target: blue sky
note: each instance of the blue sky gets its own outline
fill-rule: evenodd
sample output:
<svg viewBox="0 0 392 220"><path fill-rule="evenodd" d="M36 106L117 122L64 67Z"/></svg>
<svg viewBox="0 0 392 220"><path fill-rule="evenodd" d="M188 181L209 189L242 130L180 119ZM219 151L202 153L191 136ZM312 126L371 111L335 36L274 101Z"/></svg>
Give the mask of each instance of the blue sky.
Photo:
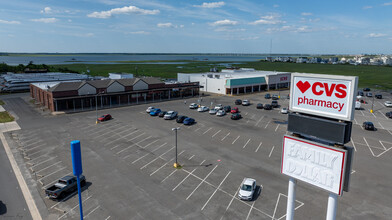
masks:
<svg viewBox="0 0 392 220"><path fill-rule="evenodd" d="M0 0L0 52L51 52L78 53L82 52L135 53L270 53L288 53L341 54L381 53L392 54L392 1L347 0L343 1L333 0L324 1L286 0L229 0L219 1L191 0L64 0Z"/></svg>

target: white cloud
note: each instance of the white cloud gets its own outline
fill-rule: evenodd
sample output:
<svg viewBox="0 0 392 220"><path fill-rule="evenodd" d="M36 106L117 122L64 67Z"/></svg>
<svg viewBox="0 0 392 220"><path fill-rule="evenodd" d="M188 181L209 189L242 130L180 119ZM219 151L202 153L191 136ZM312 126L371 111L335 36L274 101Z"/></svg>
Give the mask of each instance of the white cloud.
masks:
<svg viewBox="0 0 392 220"><path fill-rule="evenodd" d="M194 5L194 7L209 8L216 8L221 7L225 5L225 2L221 1L219 2L213 2L207 3L205 2L201 5Z"/></svg>
<svg viewBox="0 0 392 220"><path fill-rule="evenodd" d="M52 9L49 7L45 7L44 9L40 11L42 14L48 14L52 13Z"/></svg>
<svg viewBox="0 0 392 220"><path fill-rule="evenodd" d="M257 25L258 24L273 24L271 25L285 23L287 22L285 21L280 20L280 15L276 14L270 14L272 15L262 16L261 19L255 21L250 23L251 24Z"/></svg>
<svg viewBox="0 0 392 220"><path fill-rule="evenodd" d="M383 37L387 36L387 34L377 33L371 33L367 35L367 37L372 38L376 38Z"/></svg>
<svg viewBox="0 0 392 220"><path fill-rule="evenodd" d="M130 34L144 35L146 35L150 34L150 32L142 31L136 31L134 32L130 32Z"/></svg>
<svg viewBox="0 0 392 220"><path fill-rule="evenodd" d="M363 8L364 10L373 8L373 6L364 6Z"/></svg>
<svg viewBox="0 0 392 220"><path fill-rule="evenodd" d="M253 36L255 37L250 37L242 38L239 40L256 40L260 38L257 36Z"/></svg>
<svg viewBox="0 0 392 220"><path fill-rule="evenodd" d="M151 10L141 9L135 6L124 6L126 7L119 8L115 8L108 11L94 12L87 15L88 17L97 18L107 18L111 17L115 14L133 14L150 15L154 15L160 13L160 11L158 10Z"/></svg>
<svg viewBox="0 0 392 220"><path fill-rule="evenodd" d="M304 16L309 16L314 15L312 13L308 12L302 12L301 15Z"/></svg>
<svg viewBox="0 0 392 220"><path fill-rule="evenodd" d="M278 8L280 6L278 4L274 4L273 6L274 8Z"/></svg>
<svg viewBox="0 0 392 220"><path fill-rule="evenodd" d="M1 20L0 18L0 23L5 24L22 24L18 21L13 21Z"/></svg>
<svg viewBox="0 0 392 220"><path fill-rule="evenodd" d="M54 23L58 21L58 19L54 18L41 18L39 19L32 19L30 20L36 22L49 23Z"/></svg>
<svg viewBox="0 0 392 220"><path fill-rule="evenodd" d="M389 3L384 3L383 6L391 6L392 4L392 2L387 2Z"/></svg>
<svg viewBox="0 0 392 220"><path fill-rule="evenodd" d="M233 21L226 19L224 20L222 20L216 21L212 23L209 24L212 26L230 26L237 25L238 23L237 21Z"/></svg>
<svg viewBox="0 0 392 220"><path fill-rule="evenodd" d="M219 32L243 32L247 30L245 29L236 29L230 28L226 26L221 26L223 27L219 27L214 30L214 31Z"/></svg>
<svg viewBox="0 0 392 220"><path fill-rule="evenodd" d="M157 27L162 28L182 28L185 26L183 25L175 25L171 23L159 23L158 22Z"/></svg>

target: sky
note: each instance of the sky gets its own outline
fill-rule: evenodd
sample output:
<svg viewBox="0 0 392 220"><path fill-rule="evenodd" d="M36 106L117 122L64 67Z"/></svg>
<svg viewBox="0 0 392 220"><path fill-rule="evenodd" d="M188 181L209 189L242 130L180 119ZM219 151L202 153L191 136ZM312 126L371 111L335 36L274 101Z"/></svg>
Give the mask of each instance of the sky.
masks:
<svg viewBox="0 0 392 220"><path fill-rule="evenodd" d="M392 54L392 0L335 0L321 1L299 0L227 0L219 1L191 0L41 0L0 0L0 52L33 52L64 53L276 53L345 54Z"/></svg>

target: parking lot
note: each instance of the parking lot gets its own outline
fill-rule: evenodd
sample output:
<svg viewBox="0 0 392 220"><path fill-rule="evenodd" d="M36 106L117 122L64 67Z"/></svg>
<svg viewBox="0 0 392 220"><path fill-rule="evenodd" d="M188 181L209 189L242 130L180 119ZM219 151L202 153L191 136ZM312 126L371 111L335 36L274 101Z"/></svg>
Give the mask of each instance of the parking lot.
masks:
<svg viewBox="0 0 392 220"><path fill-rule="evenodd" d="M251 106L238 106L243 119L231 120L229 115L218 117L207 112L201 113L188 108L190 103L197 102L198 98L155 103L98 111L100 115L109 113L113 116L112 120L96 124L95 112L90 112L53 116L36 113L33 121L25 111L37 111L21 98L14 98L6 100L5 108L14 111L19 117L18 123L22 129L7 133L8 139L23 158L31 179L40 195L36 200L44 204L50 217L54 219L77 219L79 212L77 195L71 195L59 201L55 201L45 198L44 189L53 184L61 177L72 174L72 167L70 153L70 140L80 140L82 145L83 169L87 184L82 191L84 216L88 219L284 219L286 210L288 178L280 173L282 139L287 129L287 115L280 114L281 107L288 107L289 100L283 98L278 101L280 108L270 110L256 109L256 103L270 103L262 93L233 97L211 95L204 97L201 104L209 107L218 104L234 106L234 100L238 98L251 100ZM369 113L373 99L364 98L368 104L362 104L362 110L356 110L352 136L352 140L348 145L353 146L355 150L350 192L345 193L339 200L338 219L388 219L392 212L391 191L389 187L392 177L389 171L392 167L390 160L392 156L392 119L385 118L385 112L389 110L382 104L387 100L392 100L391 95L384 94L384 99L374 99L374 113ZM325 217L328 193L303 183L298 183L295 216L300 219L318 219ZM164 110L173 110L195 119L196 123L188 127L175 121L148 115L145 110L150 106L158 107ZM257 193L252 201L243 201L238 199L238 191L243 177L251 177L257 180ZM180 127L178 134L178 162L182 165L181 169L172 168L175 161L175 136L172 128ZM361 126L364 121L373 121L378 131L365 131ZM289 91L285 91L280 94L286 96Z"/></svg>

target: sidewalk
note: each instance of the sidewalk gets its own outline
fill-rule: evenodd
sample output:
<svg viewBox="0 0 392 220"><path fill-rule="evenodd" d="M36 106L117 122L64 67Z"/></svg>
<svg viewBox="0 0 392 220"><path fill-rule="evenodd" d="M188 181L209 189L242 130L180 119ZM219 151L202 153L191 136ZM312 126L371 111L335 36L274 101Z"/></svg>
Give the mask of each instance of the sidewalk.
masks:
<svg viewBox="0 0 392 220"><path fill-rule="evenodd" d="M14 122L0 123L0 133L2 133L10 131L19 130L21 129L17 123L16 121L12 121ZM4 107L0 105L0 112L4 112L6 110L3 108Z"/></svg>

